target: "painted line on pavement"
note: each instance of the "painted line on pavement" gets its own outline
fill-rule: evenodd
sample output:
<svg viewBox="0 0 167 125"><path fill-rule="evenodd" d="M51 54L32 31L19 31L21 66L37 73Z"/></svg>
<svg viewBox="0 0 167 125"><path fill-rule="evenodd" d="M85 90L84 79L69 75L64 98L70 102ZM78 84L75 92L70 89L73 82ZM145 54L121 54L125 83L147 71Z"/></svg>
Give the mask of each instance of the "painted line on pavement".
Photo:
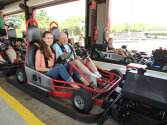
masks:
<svg viewBox="0 0 167 125"><path fill-rule="evenodd" d="M30 125L47 125L42 122L32 113L26 108L21 104L13 97L10 95L0 87L0 96L14 109L26 122Z"/></svg>

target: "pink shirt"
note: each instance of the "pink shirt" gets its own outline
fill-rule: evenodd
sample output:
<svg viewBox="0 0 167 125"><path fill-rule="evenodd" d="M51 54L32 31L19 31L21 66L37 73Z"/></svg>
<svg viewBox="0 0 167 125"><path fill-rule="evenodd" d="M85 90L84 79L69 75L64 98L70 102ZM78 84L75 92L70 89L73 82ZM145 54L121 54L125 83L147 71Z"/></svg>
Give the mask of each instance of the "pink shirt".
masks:
<svg viewBox="0 0 167 125"><path fill-rule="evenodd" d="M50 67L54 65L55 57L54 53L53 55L52 53L52 58L49 57L49 62L51 63L48 63L49 68ZM45 62L44 55L42 53L41 63L41 67L45 68L46 67Z"/></svg>

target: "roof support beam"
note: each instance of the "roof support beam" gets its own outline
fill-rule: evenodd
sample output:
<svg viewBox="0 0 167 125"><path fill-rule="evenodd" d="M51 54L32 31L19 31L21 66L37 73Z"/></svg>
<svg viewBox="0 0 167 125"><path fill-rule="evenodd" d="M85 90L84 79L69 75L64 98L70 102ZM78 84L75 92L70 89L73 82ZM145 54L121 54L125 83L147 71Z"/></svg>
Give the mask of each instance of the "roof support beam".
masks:
<svg viewBox="0 0 167 125"><path fill-rule="evenodd" d="M29 8L26 4L26 2L29 0L24 0L25 10L25 21L29 20L30 18Z"/></svg>

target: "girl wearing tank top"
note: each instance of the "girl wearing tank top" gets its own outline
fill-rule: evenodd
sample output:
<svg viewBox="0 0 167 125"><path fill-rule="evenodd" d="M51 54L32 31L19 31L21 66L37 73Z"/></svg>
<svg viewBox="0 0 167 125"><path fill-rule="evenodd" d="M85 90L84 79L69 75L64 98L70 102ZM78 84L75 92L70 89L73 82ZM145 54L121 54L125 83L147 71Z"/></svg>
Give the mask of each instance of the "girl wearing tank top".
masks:
<svg viewBox="0 0 167 125"><path fill-rule="evenodd" d="M74 82L72 78L67 71L65 66L62 64L56 64L56 65L54 64L55 60L55 55L52 50L51 47L51 46L53 43L53 34L51 32L47 31L45 31L42 35L42 36L39 46L40 44L40 48L37 51L35 57L35 67L37 71L44 72L44 74L50 77L55 79L60 75L63 79L63 80L71 82ZM80 76L78 72L74 72L85 85L89 85L89 83L81 76ZM46 67L45 61L46 62L45 58L49 59L47 60L48 66ZM79 86L75 85L70 85L75 88L79 88ZM46 58L43 57L46 56Z"/></svg>

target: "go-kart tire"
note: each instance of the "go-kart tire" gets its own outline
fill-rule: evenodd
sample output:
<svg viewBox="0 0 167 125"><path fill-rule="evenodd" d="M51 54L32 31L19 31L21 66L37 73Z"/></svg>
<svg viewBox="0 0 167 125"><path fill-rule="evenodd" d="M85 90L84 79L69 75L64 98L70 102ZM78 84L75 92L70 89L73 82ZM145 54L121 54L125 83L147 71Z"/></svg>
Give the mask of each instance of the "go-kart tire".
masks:
<svg viewBox="0 0 167 125"><path fill-rule="evenodd" d="M83 88L81 88L73 92L72 97L72 101L73 105L76 109L78 111L82 113L88 113L93 107L93 101L92 97L89 92L85 89Z"/></svg>
<svg viewBox="0 0 167 125"><path fill-rule="evenodd" d="M108 72L113 73L120 76L121 78L120 83L122 81L124 77L120 70L116 69L113 69Z"/></svg>
<svg viewBox="0 0 167 125"><path fill-rule="evenodd" d="M123 61L124 61L125 64L129 64L134 62L134 59L131 57L125 57Z"/></svg>
<svg viewBox="0 0 167 125"><path fill-rule="evenodd" d="M24 68L20 68L18 69L17 69L16 73L16 77L19 83L24 84L27 80L26 74Z"/></svg>
<svg viewBox="0 0 167 125"><path fill-rule="evenodd" d="M166 72L167 72L167 63L163 64L161 67L161 71Z"/></svg>

